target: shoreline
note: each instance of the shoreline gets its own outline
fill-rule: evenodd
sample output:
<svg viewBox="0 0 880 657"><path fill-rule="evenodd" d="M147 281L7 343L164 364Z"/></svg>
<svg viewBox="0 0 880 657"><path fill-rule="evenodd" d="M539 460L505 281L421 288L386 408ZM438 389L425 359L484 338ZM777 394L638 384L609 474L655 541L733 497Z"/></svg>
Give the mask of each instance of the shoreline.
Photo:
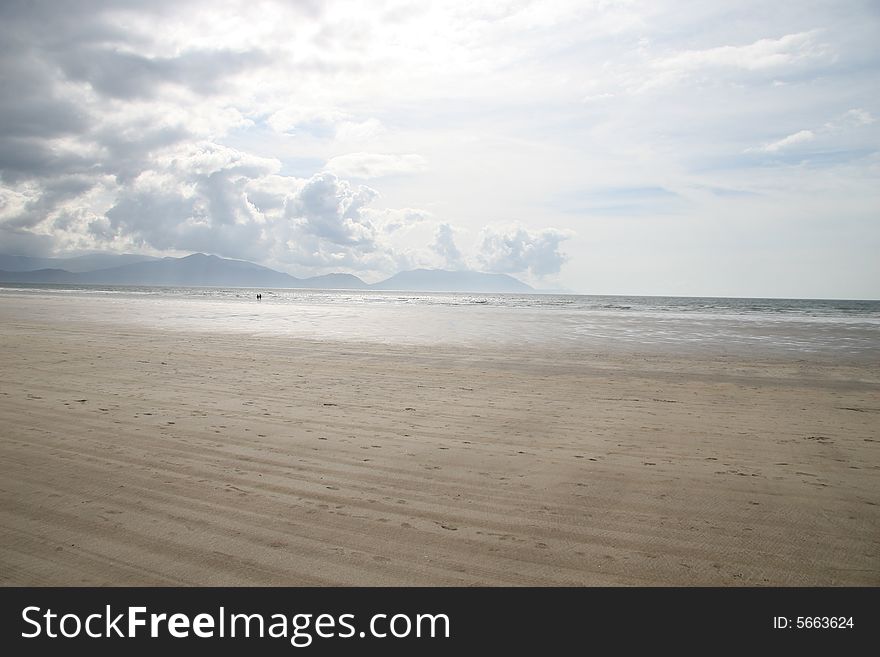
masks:
<svg viewBox="0 0 880 657"><path fill-rule="evenodd" d="M875 483L880 464L880 376L871 364L755 360L681 355L606 353L388 345L168 330L98 321L65 324L45 318L17 318L6 308L2 317L0 424L0 529L0 584L5 585L706 585L877 586L880 582L880 496Z"/></svg>

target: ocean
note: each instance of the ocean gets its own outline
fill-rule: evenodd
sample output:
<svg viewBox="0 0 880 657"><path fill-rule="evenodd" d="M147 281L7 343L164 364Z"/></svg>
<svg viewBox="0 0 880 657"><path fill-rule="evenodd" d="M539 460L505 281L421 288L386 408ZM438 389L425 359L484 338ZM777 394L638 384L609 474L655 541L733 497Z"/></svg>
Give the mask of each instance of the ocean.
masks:
<svg viewBox="0 0 880 657"><path fill-rule="evenodd" d="M61 302L66 320L140 324L159 328L288 336L307 339L375 342L404 345L445 344L468 346L547 347L645 353L684 350L716 355L815 356L880 363L880 301L507 294L423 293L335 290L27 285L0 286L0 299L17 297L32 318L49 311L56 320L59 303L49 304L44 312L38 300L49 297Z"/></svg>

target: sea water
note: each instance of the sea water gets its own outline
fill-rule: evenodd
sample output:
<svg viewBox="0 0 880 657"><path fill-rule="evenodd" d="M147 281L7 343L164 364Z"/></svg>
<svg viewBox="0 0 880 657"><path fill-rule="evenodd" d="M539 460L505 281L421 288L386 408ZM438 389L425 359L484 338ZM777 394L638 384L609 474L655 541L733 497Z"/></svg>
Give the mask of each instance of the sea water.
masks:
<svg viewBox="0 0 880 657"><path fill-rule="evenodd" d="M645 353L683 349L716 354L815 355L880 362L880 301L661 297L513 294L418 293L386 291L107 286L14 285L0 287L0 300L18 298L17 307L36 318L43 312L71 321L98 321L141 324L160 328L286 336L322 340L349 340L407 345L448 344L524 347L543 346L579 349L624 349Z"/></svg>

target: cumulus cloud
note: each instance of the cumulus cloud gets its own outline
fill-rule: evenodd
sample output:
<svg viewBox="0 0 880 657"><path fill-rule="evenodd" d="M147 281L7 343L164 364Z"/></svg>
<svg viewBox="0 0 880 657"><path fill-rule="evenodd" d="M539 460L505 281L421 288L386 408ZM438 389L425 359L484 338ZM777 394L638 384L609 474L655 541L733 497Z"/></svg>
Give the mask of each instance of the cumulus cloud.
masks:
<svg viewBox="0 0 880 657"><path fill-rule="evenodd" d="M388 154L357 152L334 157L326 164L325 169L340 176L366 179L398 174L404 174L422 171L426 168L426 160L418 154Z"/></svg>
<svg viewBox="0 0 880 657"><path fill-rule="evenodd" d="M155 250L203 251L229 257L261 261L305 275L330 271L393 272L401 261L401 254L383 240L383 229L369 205L379 194L365 185L354 185L325 171L305 180L277 174L277 163L208 144L200 148L166 157L166 169L144 173L117 195L116 203L102 216L90 221L89 230L96 241L110 244L126 241Z"/></svg>
<svg viewBox="0 0 880 657"><path fill-rule="evenodd" d="M296 191L285 198L283 215L284 221L275 224L278 243L272 254L278 261L318 270L322 272L344 270L363 272L386 272L394 270L400 255L382 239L382 234L368 211L368 205L378 197L378 192L364 185L354 185L327 172L321 172L309 179Z"/></svg>
<svg viewBox="0 0 880 657"><path fill-rule="evenodd" d="M129 240L138 245L160 250L184 250L205 251L235 257L253 257L259 253L259 244L266 218L247 196L246 189L249 181L275 172L280 165L277 161L257 157L211 143L200 143L173 150L155 159L151 168L117 190L116 201L103 217L90 222L90 230L97 239L110 242Z"/></svg>
<svg viewBox="0 0 880 657"><path fill-rule="evenodd" d="M235 52L224 50L183 50L166 57L135 51L149 46L152 40L114 18L114 7L105 2L82 0L70 11L59 11L55 2L3 3L0 7L0 68L5 90L0 102L0 184L10 197L25 200L8 207L0 220L0 238L4 248L30 252L35 248L93 248L107 245L109 239L123 237L123 247L159 242L171 248L187 248L174 242L177 228L161 241L156 226L168 227L167 210L184 221L198 213L191 199L203 199L208 212L229 206L226 185L217 179L230 173L215 175L214 179L197 180L183 175L163 189L145 189L145 184L173 171L160 157L186 143L197 143L206 124L216 128L218 119L231 126L240 115L204 102L182 102L185 97L160 98L170 86L199 100L220 90L220 84L236 73L262 65L266 60L259 51ZM170 3L158 2L147 7L130 7L132 21L165 9ZM229 222L229 215L215 218L220 223Z"/></svg>
<svg viewBox="0 0 880 657"><path fill-rule="evenodd" d="M378 192L364 185L354 186L330 173L318 174L308 181L297 194L287 200L285 212L286 216L308 233L337 245L357 245L371 250L376 230L372 223L362 212L365 206L378 197Z"/></svg>
<svg viewBox="0 0 880 657"><path fill-rule="evenodd" d="M120 6L98 0L82 0L75 11L61 12L50 2L0 4L0 67L6 92L0 100L0 243L4 250L35 254L72 249L142 250L154 253L200 251L270 263L305 274L334 270L391 273L409 259L385 238L404 226L422 222L427 215L417 209L370 208L379 192L344 178L369 178L423 169L420 156L354 152L332 159L324 172L302 178L282 173L282 162L221 144L224 135L260 120L274 130L356 146L386 131L380 120L336 108L334 104L271 104L266 111L253 95L261 91L253 84L242 94L236 76L246 72L256 80L269 60L261 40L228 38L204 41L184 24L188 10L170 1ZM334 74L318 61L298 64L302 74ZM194 17L215 17L193 9ZM232 37L249 32L245 24ZM171 28L156 32L156 23Z"/></svg>
<svg viewBox="0 0 880 657"><path fill-rule="evenodd" d="M571 236L570 232L551 228L533 232L521 226L499 227L490 226L484 229L481 236L478 259L486 271L502 273L528 273L540 277L558 273L567 258L560 250L560 244Z"/></svg>
<svg viewBox="0 0 880 657"><path fill-rule="evenodd" d="M163 158L165 169L142 174L119 194L116 202L102 217L91 222L90 230L96 239L111 242L126 240L157 250L205 251L228 257L260 260L298 267L364 269L378 270L390 266L394 255L379 239L380 232L365 209L379 194L365 185L354 185L325 171L305 180L277 174L279 163L210 144L199 147L173 153Z"/></svg>
<svg viewBox="0 0 880 657"><path fill-rule="evenodd" d="M455 270L466 268L464 260L455 242L454 230L449 223L442 223L437 228L431 250L435 253L440 256L443 262L442 267Z"/></svg>

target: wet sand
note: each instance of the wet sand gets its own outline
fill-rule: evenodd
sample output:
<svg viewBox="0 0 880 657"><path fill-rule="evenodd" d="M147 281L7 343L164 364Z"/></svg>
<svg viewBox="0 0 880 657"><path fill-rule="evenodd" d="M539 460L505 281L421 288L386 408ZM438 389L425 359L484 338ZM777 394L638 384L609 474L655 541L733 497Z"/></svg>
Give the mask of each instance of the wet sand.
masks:
<svg viewBox="0 0 880 657"><path fill-rule="evenodd" d="M880 585L880 370L873 364L718 358L685 353L643 356L622 353L379 345L159 329L145 326L26 317L11 300L0 308L0 584L13 585Z"/></svg>

